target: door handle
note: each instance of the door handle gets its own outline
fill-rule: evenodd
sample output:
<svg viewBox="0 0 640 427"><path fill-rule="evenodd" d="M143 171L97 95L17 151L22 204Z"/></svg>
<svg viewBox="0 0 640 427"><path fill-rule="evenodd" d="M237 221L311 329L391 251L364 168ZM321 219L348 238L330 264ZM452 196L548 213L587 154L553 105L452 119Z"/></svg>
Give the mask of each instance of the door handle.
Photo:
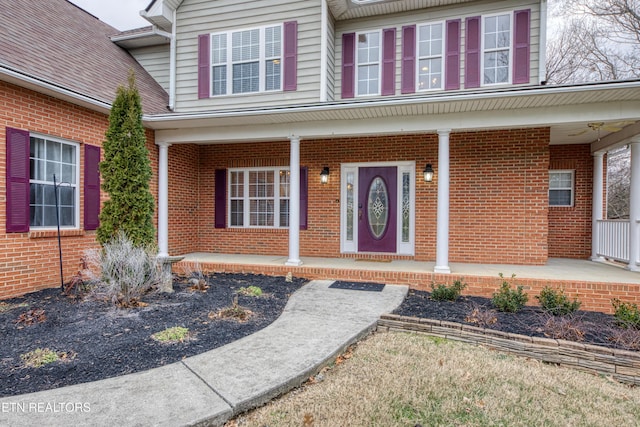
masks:
<svg viewBox="0 0 640 427"><path fill-rule="evenodd" d="M363 215L362 204L359 204L358 207L358 216L359 220L362 220Z"/></svg>

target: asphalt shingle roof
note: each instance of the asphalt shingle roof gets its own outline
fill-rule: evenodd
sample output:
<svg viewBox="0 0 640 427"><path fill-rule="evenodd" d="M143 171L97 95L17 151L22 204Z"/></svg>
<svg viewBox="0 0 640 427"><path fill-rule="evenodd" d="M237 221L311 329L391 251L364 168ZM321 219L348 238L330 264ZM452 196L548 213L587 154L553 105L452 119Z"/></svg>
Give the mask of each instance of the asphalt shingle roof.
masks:
<svg viewBox="0 0 640 427"><path fill-rule="evenodd" d="M144 113L156 113L167 112L168 95L129 53L112 42L109 37L120 32L67 0L0 0L0 67L7 67L30 76L106 103L113 103L118 85L126 85L130 68L135 71L137 85L142 98Z"/></svg>

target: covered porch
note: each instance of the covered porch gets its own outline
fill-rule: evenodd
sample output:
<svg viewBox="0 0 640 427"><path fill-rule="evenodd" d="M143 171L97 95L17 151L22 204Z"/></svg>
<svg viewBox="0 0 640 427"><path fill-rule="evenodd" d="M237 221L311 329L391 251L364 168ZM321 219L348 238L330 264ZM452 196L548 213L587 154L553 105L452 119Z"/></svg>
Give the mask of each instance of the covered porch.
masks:
<svg viewBox="0 0 640 427"><path fill-rule="evenodd" d="M179 273L186 265L198 263L203 271L273 275L284 276L290 273L294 276L310 279L326 279L410 285L412 289L430 291L430 283L450 283L461 278L469 287L462 293L490 297L502 283L499 272L507 279L516 274L515 282L524 286L529 296L529 303L536 303L534 298L544 286L562 287L568 296L577 297L582 303L582 309L611 312L611 298L619 298L626 301L638 301L640 297L640 273L631 271L619 264L560 258L550 258L545 265L477 264L451 262L451 274L434 273L435 262L425 262L409 260L367 260L350 257L331 258L313 257L302 257L302 266L285 266L286 256L272 255L244 255L196 252L187 254L182 262L175 266Z"/></svg>

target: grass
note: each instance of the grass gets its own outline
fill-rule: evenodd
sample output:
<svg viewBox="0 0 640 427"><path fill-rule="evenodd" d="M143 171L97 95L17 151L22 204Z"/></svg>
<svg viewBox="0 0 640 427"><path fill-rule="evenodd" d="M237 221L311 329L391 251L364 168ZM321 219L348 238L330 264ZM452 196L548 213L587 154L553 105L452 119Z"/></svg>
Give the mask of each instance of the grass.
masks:
<svg viewBox="0 0 640 427"><path fill-rule="evenodd" d="M152 338L157 341L165 343L173 343L182 342L189 338L189 330L186 328L177 326L179 327L174 327L168 328L162 331L152 334Z"/></svg>
<svg viewBox="0 0 640 427"><path fill-rule="evenodd" d="M324 372L322 382L314 381L266 405L229 422L227 426L300 426L312 418L314 427L342 425L357 426L403 426L462 425L466 426L507 425L525 426L534 425L556 426L619 425L635 425L640 418L640 388L633 388L613 381L607 378L496 352L484 348L418 334L400 333L377 333L359 343L349 359Z"/></svg>
<svg viewBox="0 0 640 427"><path fill-rule="evenodd" d="M20 355L21 358L24 364L29 367L39 368L45 365L56 362L62 360L67 360L74 357L65 352L56 352L47 348L38 348L34 350Z"/></svg>
<svg viewBox="0 0 640 427"><path fill-rule="evenodd" d="M262 296L263 292L261 288L257 286L251 286L247 287L241 287L238 291L239 294L247 296L258 297Z"/></svg>
<svg viewBox="0 0 640 427"><path fill-rule="evenodd" d="M0 313L3 313L12 310L16 308L26 307L30 306L26 303L13 303L0 302Z"/></svg>

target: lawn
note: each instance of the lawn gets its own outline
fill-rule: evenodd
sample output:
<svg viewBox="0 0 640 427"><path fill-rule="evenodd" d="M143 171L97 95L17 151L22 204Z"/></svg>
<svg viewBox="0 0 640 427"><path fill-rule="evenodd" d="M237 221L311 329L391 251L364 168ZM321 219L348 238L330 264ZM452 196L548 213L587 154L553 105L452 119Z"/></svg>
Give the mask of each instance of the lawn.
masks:
<svg viewBox="0 0 640 427"><path fill-rule="evenodd" d="M430 426L434 425L495 426L591 426L638 425L640 421L640 389L621 384L607 378L496 352L480 347L411 333L376 333L356 345L334 364L305 385L264 406L230 421L226 427L247 426Z"/></svg>

